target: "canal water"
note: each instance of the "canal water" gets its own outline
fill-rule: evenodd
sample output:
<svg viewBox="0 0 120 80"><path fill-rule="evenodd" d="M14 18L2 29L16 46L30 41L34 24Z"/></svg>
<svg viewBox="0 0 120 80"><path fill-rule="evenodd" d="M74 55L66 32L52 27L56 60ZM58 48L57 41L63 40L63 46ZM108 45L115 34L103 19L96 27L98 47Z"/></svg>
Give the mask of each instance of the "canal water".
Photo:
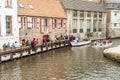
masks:
<svg viewBox="0 0 120 80"><path fill-rule="evenodd" d="M120 64L114 61L108 59L103 56L103 52L104 48L94 48L90 46L92 45L85 45L87 46L75 47L64 47L59 49L53 50L35 55L12 61L7 62L0 64L0 80L120 80ZM112 40L114 41L114 45L113 46L119 45L120 40L116 39L117 40Z"/></svg>

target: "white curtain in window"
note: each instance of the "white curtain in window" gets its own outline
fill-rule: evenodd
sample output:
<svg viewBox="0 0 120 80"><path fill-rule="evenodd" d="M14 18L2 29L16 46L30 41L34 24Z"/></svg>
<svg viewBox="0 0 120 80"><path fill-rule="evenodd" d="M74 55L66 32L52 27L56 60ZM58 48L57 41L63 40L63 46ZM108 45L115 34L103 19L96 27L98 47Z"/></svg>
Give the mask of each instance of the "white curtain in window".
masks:
<svg viewBox="0 0 120 80"><path fill-rule="evenodd" d="M73 21L73 29L77 29L77 20L75 18Z"/></svg>
<svg viewBox="0 0 120 80"><path fill-rule="evenodd" d="M83 29L83 20L80 20L80 29Z"/></svg>
<svg viewBox="0 0 120 80"><path fill-rule="evenodd" d="M90 29L91 23L91 21L89 20L87 20L87 29Z"/></svg>

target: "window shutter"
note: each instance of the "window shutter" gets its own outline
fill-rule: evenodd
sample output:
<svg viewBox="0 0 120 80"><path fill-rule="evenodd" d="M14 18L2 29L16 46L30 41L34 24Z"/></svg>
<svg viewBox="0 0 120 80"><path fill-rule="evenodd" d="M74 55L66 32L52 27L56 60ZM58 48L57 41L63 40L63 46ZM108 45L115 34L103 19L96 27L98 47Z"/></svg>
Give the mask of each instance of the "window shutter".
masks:
<svg viewBox="0 0 120 80"><path fill-rule="evenodd" d="M65 29L66 25L66 20L64 18L63 22L63 26Z"/></svg>
<svg viewBox="0 0 120 80"><path fill-rule="evenodd" d="M18 17L18 26L21 30L22 26L22 17Z"/></svg>
<svg viewBox="0 0 120 80"><path fill-rule="evenodd" d="M40 18L37 18L37 28L38 28L40 24L39 21L40 23Z"/></svg>
<svg viewBox="0 0 120 80"><path fill-rule="evenodd" d="M52 19L52 27L54 30L55 26L55 19Z"/></svg>
<svg viewBox="0 0 120 80"><path fill-rule="evenodd" d="M49 31L51 34L52 30L52 19L50 19Z"/></svg>
<svg viewBox="0 0 120 80"><path fill-rule="evenodd" d="M42 18L39 20L41 20L40 31L43 35L44 32L44 20L46 19Z"/></svg>
<svg viewBox="0 0 120 80"><path fill-rule="evenodd" d="M32 28L32 18L31 17L27 17L27 26L28 28Z"/></svg>
<svg viewBox="0 0 120 80"><path fill-rule="evenodd" d="M57 19L57 26L60 30L61 24L61 19Z"/></svg>
<svg viewBox="0 0 120 80"><path fill-rule="evenodd" d="M30 17L30 26L32 29L32 17Z"/></svg>

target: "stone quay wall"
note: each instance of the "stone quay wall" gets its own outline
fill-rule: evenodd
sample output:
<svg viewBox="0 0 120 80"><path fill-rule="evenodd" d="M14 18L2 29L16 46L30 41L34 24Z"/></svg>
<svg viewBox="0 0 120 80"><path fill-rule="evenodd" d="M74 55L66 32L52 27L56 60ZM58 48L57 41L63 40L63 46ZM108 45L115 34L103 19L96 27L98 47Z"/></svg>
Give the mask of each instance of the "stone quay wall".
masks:
<svg viewBox="0 0 120 80"><path fill-rule="evenodd" d="M6 51L0 52L0 63L8 61L13 61L11 60L18 59L24 57L33 55L41 53L47 51L52 50L58 48L64 47L69 45L70 44L68 40L63 40L61 41L49 42L44 45L36 45L34 49L30 49L32 48L30 46L22 47L15 49L8 50Z"/></svg>

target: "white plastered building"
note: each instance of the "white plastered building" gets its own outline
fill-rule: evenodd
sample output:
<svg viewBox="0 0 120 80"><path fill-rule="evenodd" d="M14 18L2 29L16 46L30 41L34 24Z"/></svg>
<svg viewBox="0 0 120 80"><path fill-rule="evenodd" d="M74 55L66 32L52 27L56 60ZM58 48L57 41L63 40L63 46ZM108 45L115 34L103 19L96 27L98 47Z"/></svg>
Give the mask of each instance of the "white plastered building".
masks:
<svg viewBox="0 0 120 80"><path fill-rule="evenodd" d="M109 35L112 37L120 37L120 1L118 0L107 0L106 7L108 13L106 14L108 14L107 17L107 24Z"/></svg>
<svg viewBox="0 0 120 80"><path fill-rule="evenodd" d="M2 48L3 44L6 43L7 44L9 42L11 44L16 41L17 41L19 45L19 29L17 19L17 0L0 0L0 48Z"/></svg>

